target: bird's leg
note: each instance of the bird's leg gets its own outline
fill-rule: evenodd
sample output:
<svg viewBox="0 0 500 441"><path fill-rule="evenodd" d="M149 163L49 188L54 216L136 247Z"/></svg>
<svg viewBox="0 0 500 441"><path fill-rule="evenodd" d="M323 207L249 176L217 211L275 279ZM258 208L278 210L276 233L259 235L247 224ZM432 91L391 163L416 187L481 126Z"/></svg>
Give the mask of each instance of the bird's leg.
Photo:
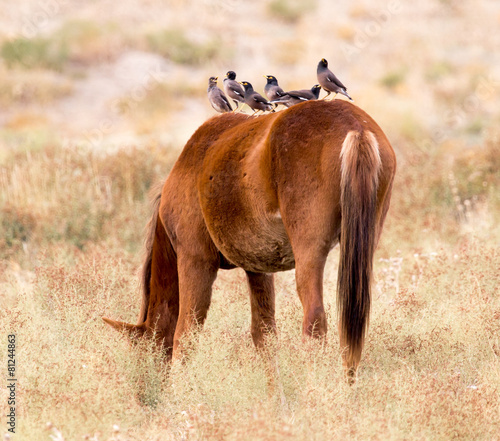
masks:
<svg viewBox="0 0 500 441"><path fill-rule="evenodd" d="M339 92L335 93L334 97L331 99L334 100L335 99L338 93Z"/></svg>
<svg viewBox="0 0 500 441"><path fill-rule="evenodd" d="M232 112L233 113L237 113L238 107L239 109L239 105L238 101L234 100L233 100L235 107Z"/></svg>
<svg viewBox="0 0 500 441"><path fill-rule="evenodd" d="M261 110L255 110L253 114L250 116L258 116L256 114Z"/></svg>
<svg viewBox="0 0 500 441"><path fill-rule="evenodd" d="M330 91L326 90L324 90L328 93L327 94L326 96L321 99L324 100L332 93Z"/></svg>

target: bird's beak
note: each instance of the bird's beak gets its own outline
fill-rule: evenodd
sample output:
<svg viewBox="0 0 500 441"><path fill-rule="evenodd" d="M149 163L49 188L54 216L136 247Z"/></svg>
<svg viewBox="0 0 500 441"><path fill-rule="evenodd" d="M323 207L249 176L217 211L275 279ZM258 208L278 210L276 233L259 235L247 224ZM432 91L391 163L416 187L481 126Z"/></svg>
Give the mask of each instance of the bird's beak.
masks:
<svg viewBox="0 0 500 441"><path fill-rule="evenodd" d="M215 77L216 82L218 79L218 77Z"/></svg>
<svg viewBox="0 0 500 441"><path fill-rule="evenodd" d="M243 85L243 82L238 81L239 84Z"/></svg>
<svg viewBox="0 0 500 441"><path fill-rule="evenodd" d="M265 76L263 77L267 79L269 77L267 75L263 75Z"/></svg>

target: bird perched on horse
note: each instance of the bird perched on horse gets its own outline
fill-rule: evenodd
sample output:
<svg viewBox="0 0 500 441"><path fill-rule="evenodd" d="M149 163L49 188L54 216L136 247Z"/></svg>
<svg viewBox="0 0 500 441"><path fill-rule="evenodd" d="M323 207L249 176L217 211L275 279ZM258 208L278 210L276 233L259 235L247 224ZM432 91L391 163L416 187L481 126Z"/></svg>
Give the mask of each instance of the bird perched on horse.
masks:
<svg viewBox="0 0 500 441"><path fill-rule="evenodd" d="M240 103L244 104L245 102L244 94L245 94L244 90L236 79L236 73L233 71L228 71L223 81L224 90L227 96L232 99L235 105L235 110L239 109L238 108Z"/></svg>
<svg viewBox="0 0 500 441"><path fill-rule="evenodd" d="M271 103L276 104L280 104L290 107L297 104L307 101L314 100L318 100L321 87L318 83L310 89L306 89L294 91L288 91L284 97L277 100L271 101Z"/></svg>
<svg viewBox="0 0 500 441"><path fill-rule="evenodd" d="M260 111L264 112L267 111L273 111L273 105L261 95L259 93L255 92L251 83L244 81L240 84L242 84L245 90L245 103L255 112L251 115L254 115Z"/></svg>
<svg viewBox="0 0 500 441"><path fill-rule="evenodd" d="M270 102L274 101L277 103L281 103L277 100L285 99L287 97L287 93L279 86L278 81L275 76L269 75L263 75L267 80L267 84L265 85L264 90L265 94Z"/></svg>
<svg viewBox="0 0 500 441"><path fill-rule="evenodd" d="M217 83L218 77L210 77L209 80L207 92L209 101L212 106L217 112L222 113L230 112L233 110L228 100L220 88L217 87Z"/></svg>
<svg viewBox="0 0 500 441"><path fill-rule="evenodd" d="M328 64L327 60L323 58L318 64L317 71L317 75L318 81L321 86L327 93L325 98L329 96L332 92L335 93L334 98L339 93L345 96L350 100L353 101L347 92L345 87L338 78L334 75L332 71L328 69Z"/></svg>

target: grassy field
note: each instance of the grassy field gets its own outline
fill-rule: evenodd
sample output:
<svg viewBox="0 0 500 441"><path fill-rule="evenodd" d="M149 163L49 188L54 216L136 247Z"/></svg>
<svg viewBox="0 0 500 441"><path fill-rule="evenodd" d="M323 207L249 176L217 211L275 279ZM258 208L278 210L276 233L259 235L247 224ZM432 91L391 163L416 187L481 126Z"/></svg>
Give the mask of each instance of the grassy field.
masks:
<svg viewBox="0 0 500 441"><path fill-rule="evenodd" d="M0 358L2 378L7 374L7 335L17 335L16 440L242 440L500 440L500 68L497 33L490 31L500 24L500 9L495 1L471 2L427 0L414 7L402 2L339 2L334 12L330 2L297 0L190 2L127 2L118 15L109 2L53 2L50 9L32 0L24 0L0 19ZM348 387L343 377L336 324L336 286L338 250L332 250L325 271L325 299L330 329L326 342L301 342L302 309L295 290L294 271L276 274L278 339L270 343L277 354L278 372L272 372L253 347L250 332L250 304L243 270L221 271L215 285L212 305L203 331L188 336L189 356L184 364L166 365L158 352L147 341L131 348L124 337L104 325L101 315L135 323L139 307L139 272L144 227L150 215L148 192L155 183L164 180L189 136L212 112L205 95L206 78L232 70L263 88L262 74L275 74L286 89L311 87L315 80L315 64L325 56L361 107L368 111L386 132L398 155L398 169L389 215L375 259L374 299L368 336L357 383ZM8 388L0 387L0 434L7 434ZM270 375L278 386L275 391L268 385ZM196 33L190 25L197 18Z"/></svg>

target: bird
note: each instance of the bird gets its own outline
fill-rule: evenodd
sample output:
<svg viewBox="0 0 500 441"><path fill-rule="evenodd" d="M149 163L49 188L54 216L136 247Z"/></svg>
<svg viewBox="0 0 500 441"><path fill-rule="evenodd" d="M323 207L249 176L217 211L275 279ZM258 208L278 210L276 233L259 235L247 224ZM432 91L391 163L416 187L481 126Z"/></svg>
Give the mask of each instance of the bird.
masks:
<svg viewBox="0 0 500 441"><path fill-rule="evenodd" d="M233 110L228 100L225 95L220 88L217 87L217 83L218 77L213 77L212 75L209 79L207 92L209 101L212 106L217 112L222 113L230 112Z"/></svg>
<svg viewBox="0 0 500 441"><path fill-rule="evenodd" d="M227 96L232 99L235 105L235 110L237 110L239 106L239 103L245 103L244 93L245 94L244 90L236 79L236 73L233 71L228 71L223 81L224 90Z"/></svg>
<svg viewBox="0 0 500 441"><path fill-rule="evenodd" d="M245 103L254 111L253 115L260 111L269 111L273 110L273 106L262 96L259 93L255 92L251 83L244 81L241 83L245 90Z"/></svg>
<svg viewBox="0 0 500 441"><path fill-rule="evenodd" d="M288 107L303 102L311 100L318 100L321 87L318 83L310 89L306 89L286 92L285 96L277 100L271 101L271 103L282 104Z"/></svg>
<svg viewBox="0 0 500 441"><path fill-rule="evenodd" d="M285 97L286 93L278 84L276 77L269 75L263 75L267 79L267 83L264 88L265 95L266 95L269 101L278 100Z"/></svg>
<svg viewBox="0 0 500 441"><path fill-rule="evenodd" d="M343 94L352 101L354 100L347 94L346 88L334 74L328 68L328 63L326 59L322 58L322 60L318 64L317 71L317 75L318 81L321 86L327 93L327 95L323 99L329 96L333 91L335 94L334 98L339 93Z"/></svg>

